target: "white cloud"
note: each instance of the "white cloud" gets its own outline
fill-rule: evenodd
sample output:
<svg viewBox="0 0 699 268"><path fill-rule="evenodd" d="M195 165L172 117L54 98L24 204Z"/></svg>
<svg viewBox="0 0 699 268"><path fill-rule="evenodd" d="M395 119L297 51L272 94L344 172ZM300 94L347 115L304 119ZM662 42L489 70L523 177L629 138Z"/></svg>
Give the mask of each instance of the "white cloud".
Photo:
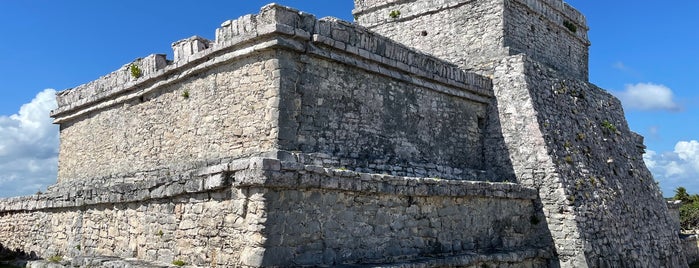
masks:
<svg viewBox="0 0 699 268"><path fill-rule="evenodd" d="M652 126L648 128L648 133L650 136L651 137L656 139L660 138L660 132L659 127L655 126Z"/></svg>
<svg viewBox="0 0 699 268"><path fill-rule="evenodd" d="M623 63L624 62L618 61L614 63L613 66L615 68L622 71L626 71L630 69Z"/></svg>
<svg viewBox="0 0 699 268"><path fill-rule="evenodd" d="M52 124L52 120L49 116L49 112L56 107L55 90L47 89L36 95L34 99L29 103L22 105L18 113L8 116L0 115L0 197L32 194L50 184L55 183L57 171L58 139L58 127Z"/></svg>
<svg viewBox="0 0 699 268"><path fill-rule="evenodd" d="M681 141L676 144L672 152L666 152L659 154L655 151L649 150L644 155L644 161L656 179L660 184L665 196L671 196L676 188L681 186L687 188L690 193L699 194L699 141L693 140L689 141Z"/></svg>
<svg viewBox="0 0 699 268"><path fill-rule="evenodd" d="M616 94L621 100L625 108L629 109L644 110L657 110L678 111L682 108L674 101L674 94L671 89L663 85L648 83L640 83L633 85L626 85L625 90L620 92L616 92Z"/></svg>
<svg viewBox="0 0 699 268"><path fill-rule="evenodd" d="M687 142L683 141L678 142L675 147L675 153L677 153L678 157L686 162L693 167L695 172L699 174L699 142L694 140Z"/></svg>

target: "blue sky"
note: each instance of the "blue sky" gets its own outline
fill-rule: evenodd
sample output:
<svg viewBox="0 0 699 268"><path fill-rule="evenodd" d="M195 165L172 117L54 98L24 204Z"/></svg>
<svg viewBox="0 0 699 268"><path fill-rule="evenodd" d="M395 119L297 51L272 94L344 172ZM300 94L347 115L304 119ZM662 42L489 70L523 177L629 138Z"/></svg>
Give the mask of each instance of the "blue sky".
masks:
<svg viewBox="0 0 699 268"><path fill-rule="evenodd" d="M170 43L196 34L213 40L215 30L223 21L258 11L268 1L203 1L196 4L191 1L37 1L20 1L0 1L0 138L0 197L31 194L55 182L57 145L57 126L51 125L48 113L55 103L53 99L54 90L64 90L95 79L116 69L136 58L159 52L172 55ZM699 41L699 1L632 1L628 0L602 1L571 0L567 1L586 15L590 29L590 81L622 98L631 129L646 137L648 149L645 160L666 196L670 196L677 186L685 186L690 193L699 193L699 91L697 80L699 76L699 52L696 48ZM310 0L280 1L276 2L314 14L318 17L332 16L351 21L352 0Z"/></svg>

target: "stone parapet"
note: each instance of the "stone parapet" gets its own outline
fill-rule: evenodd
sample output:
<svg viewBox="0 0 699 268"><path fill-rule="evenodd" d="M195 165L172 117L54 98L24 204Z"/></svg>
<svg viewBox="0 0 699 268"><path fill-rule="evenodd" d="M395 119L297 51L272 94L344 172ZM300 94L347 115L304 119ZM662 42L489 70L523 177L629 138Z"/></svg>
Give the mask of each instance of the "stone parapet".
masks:
<svg viewBox="0 0 699 268"><path fill-rule="evenodd" d="M216 39L213 43L202 38L194 37L172 43L177 56L175 61L167 61L163 55L152 55L125 65L118 70L89 83L57 93L58 108L50 113L59 124L77 113L82 113L94 107L102 107L114 105L147 93L150 89L175 82L209 68L253 52L274 47L284 47L305 52L309 43L318 43L372 60L387 68L415 74L423 78L459 87L476 95L489 96L488 90L490 83L489 79L472 73L467 73L454 66L439 59L398 44L386 38L373 34L358 26L330 18L318 21L312 15L290 8L274 4L270 4L262 8L259 15L247 15L234 20L224 22L216 32ZM131 74L132 65L140 69L140 75ZM374 67L373 71L384 71ZM383 73L389 74L393 72L387 71Z"/></svg>

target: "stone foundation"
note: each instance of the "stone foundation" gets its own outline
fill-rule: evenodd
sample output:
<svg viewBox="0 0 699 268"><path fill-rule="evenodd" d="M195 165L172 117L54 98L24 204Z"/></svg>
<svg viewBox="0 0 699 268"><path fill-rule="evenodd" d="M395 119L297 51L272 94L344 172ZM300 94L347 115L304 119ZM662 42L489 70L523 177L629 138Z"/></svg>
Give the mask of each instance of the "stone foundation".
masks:
<svg viewBox="0 0 699 268"><path fill-rule="evenodd" d="M542 264L552 257L546 224L542 219L533 218L536 191L515 184L459 181L425 178L399 177L332 169L262 158L251 158L202 168L176 177L131 179L60 184L41 195L3 200L0 204L0 240L6 248L32 253L43 258L58 256L85 262L85 257L106 255L165 264L180 260L192 265L209 267L365 264L393 264L400 267L416 267L446 264L461 265L476 265L482 263L514 263L529 262Z"/></svg>

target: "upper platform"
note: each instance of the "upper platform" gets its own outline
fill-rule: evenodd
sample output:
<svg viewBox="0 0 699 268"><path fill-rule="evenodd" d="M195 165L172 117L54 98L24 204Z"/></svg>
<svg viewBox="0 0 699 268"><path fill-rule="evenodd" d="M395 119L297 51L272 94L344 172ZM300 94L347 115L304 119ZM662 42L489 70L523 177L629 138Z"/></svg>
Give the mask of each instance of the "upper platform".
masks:
<svg viewBox="0 0 699 268"><path fill-rule="evenodd" d="M156 173L165 176L173 176L192 169L250 156L270 157L327 167L338 167L356 171L399 175L478 180L483 168L483 130L487 105L492 99L491 82L488 78L461 70L458 66L400 44L357 25L332 18L317 19L312 15L277 5L267 5L259 13L224 22L216 31L216 41L194 36L174 43L175 60L168 60L162 55L152 55L125 65L118 70L89 83L58 93L58 108L51 113L60 127L59 181L122 177Z"/></svg>
<svg viewBox="0 0 699 268"><path fill-rule="evenodd" d="M588 77L588 28L585 17L577 10L560 0L415 0L356 0L354 13L357 23L392 39L452 62L468 70L490 70L495 62L507 56L523 53L563 74L586 81Z"/></svg>

